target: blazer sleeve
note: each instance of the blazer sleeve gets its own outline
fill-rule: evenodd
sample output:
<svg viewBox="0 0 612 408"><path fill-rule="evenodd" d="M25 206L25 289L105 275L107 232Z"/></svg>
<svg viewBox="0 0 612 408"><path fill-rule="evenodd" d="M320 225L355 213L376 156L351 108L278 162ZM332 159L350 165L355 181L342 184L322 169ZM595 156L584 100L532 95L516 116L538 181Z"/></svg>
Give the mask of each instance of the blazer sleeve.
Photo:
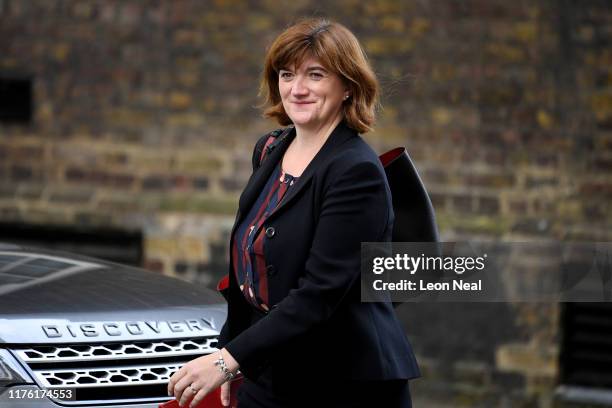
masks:
<svg viewBox="0 0 612 408"><path fill-rule="evenodd" d="M381 240L389 220L389 204L386 185L381 169L374 163L367 161L349 165L327 188L322 202L321 209L312 244L305 266L304 274L296 287L263 318L227 343L225 347L240 365L240 370L248 376L257 377L276 348L302 335L331 317L360 276L360 255L361 243Z"/></svg>

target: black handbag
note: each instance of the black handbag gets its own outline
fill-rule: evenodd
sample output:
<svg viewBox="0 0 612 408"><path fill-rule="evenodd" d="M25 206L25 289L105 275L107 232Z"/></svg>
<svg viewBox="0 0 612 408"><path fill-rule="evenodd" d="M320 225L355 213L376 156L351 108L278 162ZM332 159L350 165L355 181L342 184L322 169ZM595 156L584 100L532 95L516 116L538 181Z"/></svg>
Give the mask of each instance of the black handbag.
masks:
<svg viewBox="0 0 612 408"><path fill-rule="evenodd" d="M398 242L439 243L439 235L433 206L423 183L405 148L398 147L378 156L383 165L392 196L392 203L395 215L394 225L392 235L392 242ZM441 252L440 245L432 245L422 244L422 250L430 256L440 256ZM425 279L431 282L437 282L441 277L440 271L430 271ZM396 308L404 302L392 302L393 307Z"/></svg>
<svg viewBox="0 0 612 408"><path fill-rule="evenodd" d="M384 168L392 195L392 200L395 217L392 239L395 242L439 242L439 236L433 206L424 185L419 176L417 171L404 147L398 147L378 156Z"/></svg>

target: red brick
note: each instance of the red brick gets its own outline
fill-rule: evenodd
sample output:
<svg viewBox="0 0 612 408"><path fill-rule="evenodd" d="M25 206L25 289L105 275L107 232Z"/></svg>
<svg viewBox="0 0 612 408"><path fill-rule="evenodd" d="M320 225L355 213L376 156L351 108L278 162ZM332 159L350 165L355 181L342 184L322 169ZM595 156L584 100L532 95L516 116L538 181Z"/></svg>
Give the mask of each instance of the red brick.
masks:
<svg viewBox="0 0 612 408"><path fill-rule="evenodd" d="M509 207L511 212L523 215L526 214L528 206L526 201L510 201Z"/></svg>
<svg viewBox="0 0 612 408"><path fill-rule="evenodd" d="M187 190L191 189L192 183L191 185L191 180L189 177L180 175L176 175L172 177L172 185L174 189L179 190Z"/></svg>
<svg viewBox="0 0 612 408"><path fill-rule="evenodd" d="M10 151L10 158L14 160L38 160L42 159L44 154L44 150L42 146L13 146Z"/></svg>
<svg viewBox="0 0 612 408"><path fill-rule="evenodd" d="M158 259L146 259L144 263L143 268L153 272L162 273L163 273L164 268L164 264L162 260Z"/></svg>
<svg viewBox="0 0 612 408"><path fill-rule="evenodd" d="M601 181L603 182L587 182L582 184L579 189L580 193L590 196L601 196L605 197L612 198L612 183Z"/></svg>

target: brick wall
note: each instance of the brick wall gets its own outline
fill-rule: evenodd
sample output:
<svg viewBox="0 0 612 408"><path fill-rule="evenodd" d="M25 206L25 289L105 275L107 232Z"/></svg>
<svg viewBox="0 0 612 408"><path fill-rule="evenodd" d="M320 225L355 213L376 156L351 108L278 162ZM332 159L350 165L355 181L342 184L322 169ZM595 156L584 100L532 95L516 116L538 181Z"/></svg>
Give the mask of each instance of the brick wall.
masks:
<svg viewBox="0 0 612 408"><path fill-rule="evenodd" d="M34 113L31 124L0 124L0 221L50 225L112 226L143 231L146 268L209 284L225 269L227 237L240 191L250 173L249 153L256 138L276 125L259 118L257 88L265 47L281 29L299 15L326 14L348 25L360 37L383 85L383 108L376 131L365 138L379 151L399 145L407 145L431 193L444 239L525 239L612 240L612 95L611 8L608 1L528 0L412 1L340 1L324 4L315 1L251 2L236 0L198 1L118 1L0 0L0 75L32 77ZM486 305L403 305L399 312L419 354L426 377L413 385L421 406L550 406L558 375L559 305L508 304Z"/></svg>

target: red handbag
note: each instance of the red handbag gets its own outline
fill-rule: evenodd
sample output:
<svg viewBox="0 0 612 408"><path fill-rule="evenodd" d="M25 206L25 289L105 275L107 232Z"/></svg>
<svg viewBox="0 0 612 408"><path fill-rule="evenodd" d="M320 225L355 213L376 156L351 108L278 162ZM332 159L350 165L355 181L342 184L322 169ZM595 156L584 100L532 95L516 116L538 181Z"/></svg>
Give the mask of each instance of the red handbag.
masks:
<svg viewBox="0 0 612 408"><path fill-rule="evenodd" d="M221 387L218 387L204 397L204 399L194 408L226 408L221 403ZM235 408L238 406L237 401L237 389L242 383L243 379L243 375L239 374L230 382L230 408ZM172 400L158 405L158 408L179 408L178 400L174 399Z"/></svg>

